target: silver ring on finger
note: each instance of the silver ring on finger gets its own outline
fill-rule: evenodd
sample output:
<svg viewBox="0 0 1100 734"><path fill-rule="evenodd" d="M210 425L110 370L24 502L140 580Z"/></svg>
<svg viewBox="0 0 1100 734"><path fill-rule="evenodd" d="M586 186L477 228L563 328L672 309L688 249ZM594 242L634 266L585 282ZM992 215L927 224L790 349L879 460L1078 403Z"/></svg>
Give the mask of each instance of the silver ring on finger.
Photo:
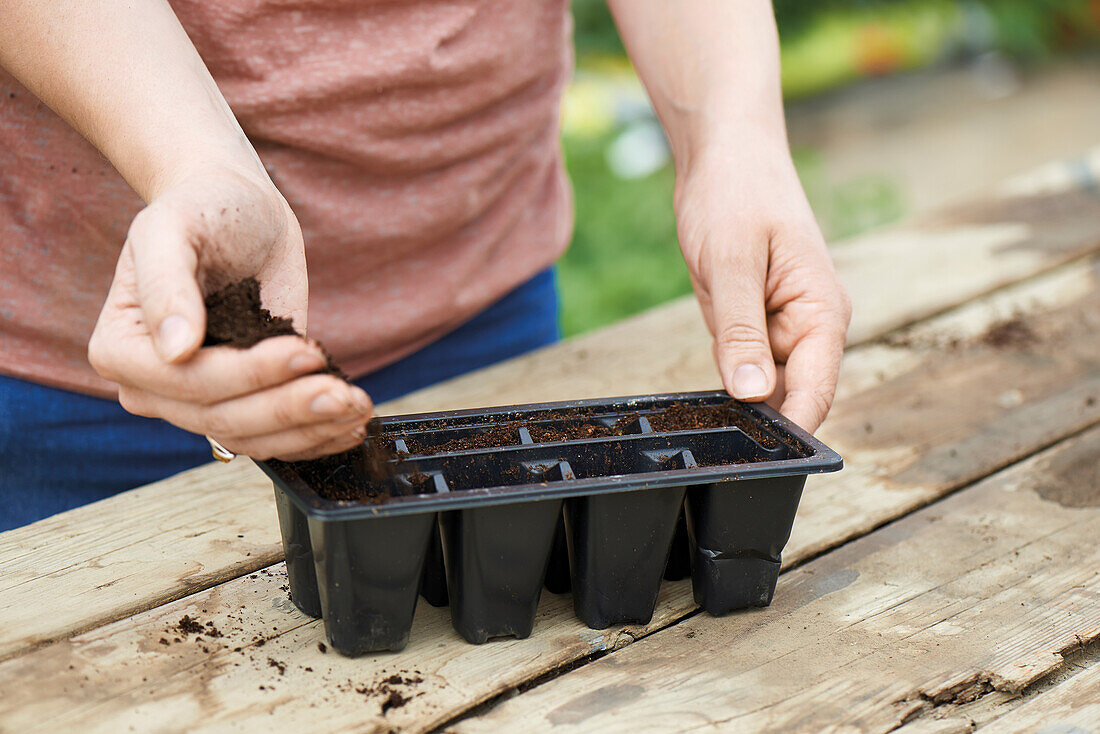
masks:
<svg viewBox="0 0 1100 734"><path fill-rule="evenodd" d="M210 445L213 458L222 463L228 463L238 456L234 453L229 451L214 439L209 436L205 436Z"/></svg>

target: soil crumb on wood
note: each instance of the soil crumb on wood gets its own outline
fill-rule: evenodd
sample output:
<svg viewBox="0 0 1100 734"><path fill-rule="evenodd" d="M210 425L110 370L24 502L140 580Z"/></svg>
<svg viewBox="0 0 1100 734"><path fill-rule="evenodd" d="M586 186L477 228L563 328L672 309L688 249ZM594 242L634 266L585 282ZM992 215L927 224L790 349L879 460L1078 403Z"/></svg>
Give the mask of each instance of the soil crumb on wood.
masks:
<svg viewBox="0 0 1100 734"><path fill-rule="evenodd" d="M997 349L1013 349L1026 348L1038 341L1038 337L1031 327L1018 313L1010 318L995 323L989 327L979 340L984 344Z"/></svg>
<svg viewBox="0 0 1100 734"><path fill-rule="evenodd" d="M212 621L208 621L205 625L198 619L185 614L175 624L168 627L167 632L172 635L180 635L173 637L173 641L177 643L187 639L189 635L195 635L195 641L201 643L204 637L212 639L222 637L223 634ZM166 647L170 644L169 640L163 637L158 642Z"/></svg>
<svg viewBox="0 0 1100 734"><path fill-rule="evenodd" d="M183 615L177 623L176 630L185 636L192 633L201 634L204 632L204 627L199 621L187 615Z"/></svg>
<svg viewBox="0 0 1100 734"><path fill-rule="evenodd" d="M418 694L409 689L424 680L419 671L410 672L405 669L372 683L354 687L355 692L371 698L378 699L382 715L386 715L389 711L403 707Z"/></svg>

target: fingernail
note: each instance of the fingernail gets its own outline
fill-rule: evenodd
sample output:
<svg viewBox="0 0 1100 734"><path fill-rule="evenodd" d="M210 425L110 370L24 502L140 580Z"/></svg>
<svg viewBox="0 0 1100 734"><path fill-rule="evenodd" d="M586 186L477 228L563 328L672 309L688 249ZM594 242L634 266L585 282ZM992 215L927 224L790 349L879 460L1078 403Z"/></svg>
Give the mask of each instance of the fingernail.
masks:
<svg viewBox="0 0 1100 734"><path fill-rule="evenodd" d="M304 373L316 371L324 367L325 363L324 358L315 353L300 353L291 358L288 366L291 372L296 373Z"/></svg>
<svg viewBox="0 0 1100 734"><path fill-rule="evenodd" d="M368 396L363 390L357 388L351 389L351 398L353 407L361 414L365 415L371 410L371 402Z"/></svg>
<svg viewBox="0 0 1100 734"><path fill-rule="evenodd" d="M361 440L366 438L367 432L366 424L358 427L352 431L352 435L357 438Z"/></svg>
<svg viewBox="0 0 1100 734"><path fill-rule="evenodd" d="M163 359L170 362L175 360L187 350L192 341L192 333L191 326L185 318L176 313L165 318L159 327L157 348Z"/></svg>
<svg viewBox="0 0 1100 734"><path fill-rule="evenodd" d="M753 364L743 364L734 371L732 378L733 396L738 399L747 399L763 397L767 394L768 384L766 373L758 366Z"/></svg>
<svg viewBox="0 0 1100 734"><path fill-rule="evenodd" d="M347 405L331 393L322 393L313 399L311 403L311 409L315 414L325 416L337 416L343 414L347 411Z"/></svg>

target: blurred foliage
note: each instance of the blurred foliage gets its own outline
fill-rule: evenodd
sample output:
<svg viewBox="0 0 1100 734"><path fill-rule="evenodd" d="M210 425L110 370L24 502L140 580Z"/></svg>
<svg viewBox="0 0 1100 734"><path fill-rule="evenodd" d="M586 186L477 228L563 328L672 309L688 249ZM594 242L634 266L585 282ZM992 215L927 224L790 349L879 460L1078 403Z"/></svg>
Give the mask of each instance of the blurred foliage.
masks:
<svg viewBox="0 0 1100 734"><path fill-rule="evenodd" d="M1031 56L1045 53L1073 42L1084 36L1096 34L1100 6L1093 0L963 0L950 3L967 14L984 14L993 22L992 37L987 39L994 48L1014 55ZM872 18L878 13L900 7L914 8L934 4L936 0L818 0L808 12L805 0L773 0L777 24L785 38L797 34L811 32L823 16L845 13ZM590 0L577 0L579 4Z"/></svg>
<svg viewBox="0 0 1100 734"><path fill-rule="evenodd" d="M604 0L572 0L579 74L566 98L566 126L563 143L576 198L576 228L572 245L559 264L563 329L567 336L595 328L690 292L690 281L679 251L672 208L673 174L669 165L643 178L623 179L614 174L607 163L607 148L624 129L623 108L632 108L630 81L636 85ZM864 75L878 75L996 49L1019 58L1035 59L1099 36L1100 0L815 0L773 0L782 43L784 93L789 97L816 92ZM895 220L904 214L904 199L887 174L842 182L827 182L818 156L813 150L795 150L794 159L811 204L829 239L846 237Z"/></svg>
<svg viewBox="0 0 1100 734"><path fill-rule="evenodd" d="M568 136L563 140L567 163L573 183L576 206L576 226L572 244L558 264L562 304L562 329L567 336L593 329L691 292L690 278L679 250L672 201L674 174L669 165L644 178L620 180L608 168L605 152L614 134L595 137ZM845 237L898 219L903 211L902 196L887 177L864 177L838 184L826 183L818 155L808 150L796 150L793 157L811 204L829 237Z"/></svg>
<svg viewBox="0 0 1100 734"><path fill-rule="evenodd" d="M1087 38L1095 38L1100 27L1100 3L1095 0L952 0L946 3L939 0L816 0L810 4L805 0L772 0L779 32L785 41L813 31L824 19L841 16L873 19L882 13L900 9L918 13L922 6L950 5L971 17L984 16L992 20L993 38L987 39L997 49L1011 54L1028 57L1041 55ZM623 53L623 48L604 0L573 0L577 50L581 53Z"/></svg>
<svg viewBox="0 0 1100 734"><path fill-rule="evenodd" d="M606 135L595 138L565 138L566 161L573 182L576 212L576 225L572 245L558 265L562 304L562 328L566 335L576 334L622 318L691 291L687 270L678 247L672 204L674 176L670 166L643 178L626 180L615 177L608 168L604 152L612 136Z"/></svg>

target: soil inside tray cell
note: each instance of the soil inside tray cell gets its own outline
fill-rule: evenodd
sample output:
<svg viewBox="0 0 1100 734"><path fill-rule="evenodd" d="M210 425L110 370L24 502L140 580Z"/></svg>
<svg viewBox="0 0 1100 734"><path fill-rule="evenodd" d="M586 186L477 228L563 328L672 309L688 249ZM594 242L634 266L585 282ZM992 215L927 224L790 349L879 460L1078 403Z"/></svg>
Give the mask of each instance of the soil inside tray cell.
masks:
<svg viewBox="0 0 1100 734"><path fill-rule="evenodd" d="M468 435L450 439L439 443L432 443L422 435L410 434L406 435L383 433L378 438L385 446L393 448L398 437L403 439L410 455L423 456L489 448L499 448L521 444L519 428L527 428L534 444L612 437L640 433L636 414L624 415L611 425L597 420L593 411L580 409L536 414L524 420L507 419L503 422L483 428ZM450 426L441 430L455 430Z"/></svg>
<svg viewBox="0 0 1100 734"><path fill-rule="evenodd" d="M754 417L734 399L719 405L691 405L681 402L677 402L665 409L646 416L655 432L692 431L729 427L738 428L760 445L766 448L775 448L780 444L775 437L761 428Z"/></svg>
<svg viewBox="0 0 1100 734"><path fill-rule="evenodd" d="M494 425L466 436L456 438L437 444L427 444L417 437L411 436L403 437L410 454L419 455L427 455L490 448L495 448L515 445L521 443L518 430L519 424L506 424ZM388 440L392 444L394 438L389 436Z"/></svg>
<svg viewBox="0 0 1100 734"><path fill-rule="evenodd" d="M611 425L594 419L590 412L578 411L572 415L568 413L555 415L552 422L539 423L533 421L526 424L534 443L544 443L613 437L640 433L636 414L631 414L620 417Z"/></svg>

